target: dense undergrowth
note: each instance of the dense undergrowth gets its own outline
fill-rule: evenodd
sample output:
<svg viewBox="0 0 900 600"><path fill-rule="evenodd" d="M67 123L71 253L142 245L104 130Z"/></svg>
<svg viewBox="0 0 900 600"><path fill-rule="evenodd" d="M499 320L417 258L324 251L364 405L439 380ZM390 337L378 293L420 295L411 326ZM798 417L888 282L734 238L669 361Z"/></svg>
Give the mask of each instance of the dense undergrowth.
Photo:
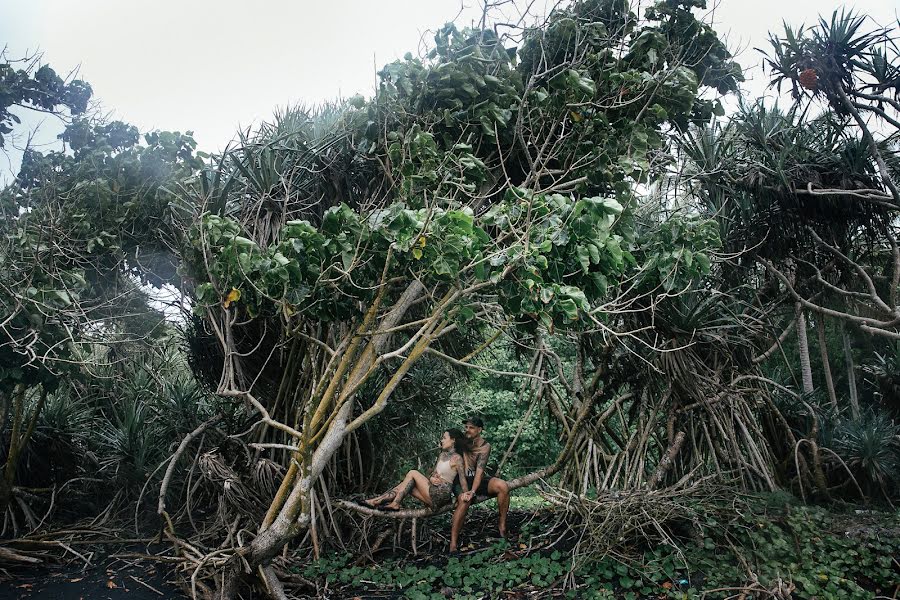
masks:
<svg viewBox="0 0 900 600"><path fill-rule="evenodd" d="M441 554L415 557L396 555L363 566L354 554L333 553L294 571L335 597L399 597L415 599L459 598L532 597L535 592L547 597L584 598L752 598L789 597L807 599L896 597L900 587L900 513L853 509L838 510L798 504L785 494L755 498L730 512L705 506L703 519L680 522L681 538L653 545L637 538L614 541L606 548L594 548L590 555L573 554L573 537L556 538L545 536L554 511L544 509L542 515L522 525L516 541L499 540L451 557Z"/></svg>

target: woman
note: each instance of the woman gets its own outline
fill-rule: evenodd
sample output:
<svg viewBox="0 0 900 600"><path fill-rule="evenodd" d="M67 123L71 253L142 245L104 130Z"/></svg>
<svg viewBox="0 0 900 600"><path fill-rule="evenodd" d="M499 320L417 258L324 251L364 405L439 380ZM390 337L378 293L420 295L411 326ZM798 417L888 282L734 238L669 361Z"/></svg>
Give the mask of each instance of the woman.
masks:
<svg viewBox="0 0 900 600"><path fill-rule="evenodd" d="M399 485L379 496L364 501L365 504L373 508L379 507L388 510L399 510L402 500L410 493L417 499L432 509L439 509L450 502L453 483L458 475L463 492L469 491L465 475L463 456L468 448L468 440L459 429L449 429L444 432L440 442L441 452L431 476L427 478L417 470L411 470Z"/></svg>

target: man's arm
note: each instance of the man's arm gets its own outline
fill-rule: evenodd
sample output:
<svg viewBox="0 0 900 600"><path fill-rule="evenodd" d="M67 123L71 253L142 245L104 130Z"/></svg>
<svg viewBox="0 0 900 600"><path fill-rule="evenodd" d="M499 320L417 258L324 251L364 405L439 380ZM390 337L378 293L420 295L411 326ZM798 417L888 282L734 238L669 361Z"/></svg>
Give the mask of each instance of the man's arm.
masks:
<svg viewBox="0 0 900 600"><path fill-rule="evenodd" d="M490 443L485 443L482 447L484 451L477 453L475 475L473 482L472 489L472 495L478 490L484 474L484 470L487 464L491 448Z"/></svg>
<svg viewBox="0 0 900 600"><path fill-rule="evenodd" d="M462 458L458 457L459 458L454 459L455 463L455 468L459 479L463 494L468 492L468 483L465 474L464 462Z"/></svg>

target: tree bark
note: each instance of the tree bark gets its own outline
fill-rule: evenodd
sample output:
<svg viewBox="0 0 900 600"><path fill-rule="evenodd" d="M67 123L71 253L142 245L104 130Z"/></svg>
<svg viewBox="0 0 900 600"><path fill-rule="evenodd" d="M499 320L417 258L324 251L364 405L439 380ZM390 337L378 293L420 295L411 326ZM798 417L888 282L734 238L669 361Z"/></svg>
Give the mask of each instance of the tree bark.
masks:
<svg viewBox="0 0 900 600"><path fill-rule="evenodd" d="M855 373L855 368L850 337L845 323L842 323L841 327L842 343L848 381L850 403L852 415L854 419L858 418L860 414L858 395Z"/></svg>
<svg viewBox="0 0 900 600"><path fill-rule="evenodd" d="M816 318L816 325L819 347L823 368L825 380L830 402L834 411L838 411L838 404L830 363L826 340L826 333L825 329L826 323L825 315L819 314Z"/></svg>
<svg viewBox="0 0 900 600"><path fill-rule="evenodd" d="M318 478L333 455L341 446L349 430L354 403L352 396L356 388L362 383L380 355L386 350L392 337L391 330L397 326L414 303L426 290L417 280L409 286L368 336L369 340L351 360L352 368L335 375L342 381L332 381L330 399L318 407L323 416L322 438L305 426L290 468L256 537L249 545L242 548L226 576L221 589L222 594L235 593L237 580L241 577L240 558L253 569L267 565L269 561L278 555L286 544L310 524L312 485ZM430 331L424 334L420 342L413 347L401 368L408 369L420 344L430 342ZM443 314L443 307L435 308L437 323ZM387 386L379 397L383 403L390 391ZM265 581L271 589L272 581ZM271 578L271 571L265 575ZM360 416L353 423L360 421Z"/></svg>
<svg viewBox="0 0 900 600"><path fill-rule="evenodd" d="M679 431L675 436L673 441L659 463L656 470L648 482L648 489L654 489L665 476L668 471L670 470L674 463L675 458L679 452L685 440L685 431Z"/></svg>
<svg viewBox="0 0 900 600"><path fill-rule="evenodd" d="M13 409L13 420L10 433L6 462L3 468L2 477L2 483L0 483L0 514L6 510L12 498L12 491L15 483L19 458L28 443L47 398L48 392L43 388L31 414L27 414L25 409L26 395L28 391L24 384L19 384L12 395Z"/></svg>
<svg viewBox="0 0 900 600"><path fill-rule="evenodd" d="M0 509L4 514L12 498L12 486L8 484L5 477L0 477Z"/></svg>
<svg viewBox="0 0 900 600"><path fill-rule="evenodd" d="M799 358L801 371L803 392L806 394L810 394L814 392L814 388L812 374L805 314L802 306L799 302L795 303L796 325L797 329Z"/></svg>

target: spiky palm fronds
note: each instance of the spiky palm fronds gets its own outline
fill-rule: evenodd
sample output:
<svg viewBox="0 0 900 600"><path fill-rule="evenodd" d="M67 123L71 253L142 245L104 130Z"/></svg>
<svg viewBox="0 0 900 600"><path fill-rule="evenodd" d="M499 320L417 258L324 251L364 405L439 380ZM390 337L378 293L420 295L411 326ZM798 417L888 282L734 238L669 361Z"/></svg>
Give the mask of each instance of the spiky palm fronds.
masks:
<svg viewBox="0 0 900 600"><path fill-rule="evenodd" d="M209 395L204 391L196 380L186 375L182 375L174 378L164 380L162 388L155 395L152 403L155 419L159 425L172 430L172 437L176 437L178 433L184 434L192 430L209 416L211 407Z"/></svg>
<svg viewBox="0 0 900 600"><path fill-rule="evenodd" d="M675 403L685 405L702 399L711 392L709 385L716 385L723 379L731 379L733 375L747 365L752 354L752 346L745 330L747 323L741 317L739 304L734 301L734 297L705 290L697 290L661 302L656 313L655 334L657 338L656 346L661 351L651 355L650 360L673 391Z"/></svg>
<svg viewBox="0 0 900 600"><path fill-rule="evenodd" d="M355 139L355 132L365 130L366 112L357 109L360 104L355 98L348 101L329 103L313 108L294 106L279 110L271 121L264 122L255 129L240 132L233 146L215 158L199 177L196 197L203 199L204 206L191 206L182 199L178 204L182 214L189 214L193 211L209 211L239 219L257 242L264 247L276 239L277 233L286 221L305 218L316 224L327 209L342 202L355 206L367 199L383 177L379 163L364 159L366 140Z"/></svg>
<svg viewBox="0 0 900 600"><path fill-rule="evenodd" d="M900 417L900 343L896 343L885 352L875 352L871 363L863 366L863 371L873 379L881 394L881 400L885 408L894 412L896 416Z"/></svg>
<svg viewBox="0 0 900 600"><path fill-rule="evenodd" d="M191 375L186 360L176 352L160 352L151 348L120 358L117 362L105 365L94 387L95 395L87 400L87 404L93 407L98 421L87 439L92 451L97 455L101 472L132 492L144 484L147 478L169 454L185 434L209 417L211 403L209 396Z"/></svg>
<svg viewBox="0 0 900 600"><path fill-rule="evenodd" d="M771 257L778 257L809 245L808 225L818 230L825 239L844 239L860 231L870 237L882 231L889 218L889 212L877 205L863 201L849 193L857 189L878 188L880 180L865 143L842 121L829 113L810 120L796 105L786 109L757 102L741 106L739 112L725 124L713 123L684 135L678 143L687 162L687 174L697 183L694 196L705 213L716 219L727 249L734 252L745 250ZM848 194L817 196L808 194L809 186L815 189L848 190Z"/></svg>
<svg viewBox="0 0 900 600"><path fill-rule="evenodd" d="M96 413L91 406L69 389L63 388L49 395L38 417L33 435L21 458L20 484L30 487L49 487L81 475L84 470L96 466L94 456L89 450L89 442L95 426Z"/></svg>
<svg viewBox="0 0 900 600"><path fill-rule="evenodd" d="M859 418L842 421L834 430L833 448L838 453L860 482L872 492L879 491L888 494L892 485L895 485L900 477L900 426L894 422L883 412L866 411Z"/></svg>
<svg viewBox="0 0 900 600"><path fill-rule="evenodd" d="M150 472L158 464L155 460L159 455L159 447L155 443L147 422L147 406L137 401L125 400L113 408L98 428L96 440L101 473L109 477L121 488L131 491L143 484Z"/></svg>
<svg viewBox="0 0 900 600"><path fill-rule="evenodd" d="M821 92L828 96L838 113L845 113L845 107L835 101L836 90L853 88L861 73L874 78L882 86L892 87L900 81L900 69L888 57L888 51L897 49L889 29L877 28L873 30L865 30L867 17L846 9L840 9L833 12L830 18L820 17L815 25L808 28L804 26L795 29L785 23L784 36L770 35L769 39L773 54L767 55L766 63L773 73L772 83L780 89L784 83L788 82L795 97Z"/></svg>
<svg viewBox="0 0 900 600"><path fill-rule="evenodd" d="M68 388L64 388L54 393L49 395L38 418L36 429L38 437L58 438L78 440L83 440L89 435L92 423L95 416L92 408Z"/></svg>

